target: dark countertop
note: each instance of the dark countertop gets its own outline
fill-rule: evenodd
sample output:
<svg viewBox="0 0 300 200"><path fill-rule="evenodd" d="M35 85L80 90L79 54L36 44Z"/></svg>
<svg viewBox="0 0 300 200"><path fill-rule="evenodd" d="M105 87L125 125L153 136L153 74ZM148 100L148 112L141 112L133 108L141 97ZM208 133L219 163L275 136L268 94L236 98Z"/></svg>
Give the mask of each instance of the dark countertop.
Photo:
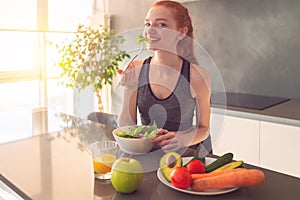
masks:
<svg viewBox="0 0 300 200"><path fill-rule="evenodd" d="M121 194L115 191L110 182L105 183L94 179L92 162L92 158L85 149L86 146L96 140L107 138L103 129L103 125L87 120L60 114L56 116L60 129L56 132L46 132L40 135L33 135L29 138L0 144L0 160L2 161L0 167L0 174L12 183L19 190L26 195L23 199L31 199L40 200L47 199L51 200L70 199L122 199L138 200L142 199L146 200L191 199L249 200L265 200L300 199L300 179L298 178L255 166L245 164L243 167L259 169L263 171L266 177L263 185L252 187L242 187L235 191L225 194L213 196L202 196L183 193L170 188L159 181L156 170L145 172L142 183L137 191L131 194ZM57 127L56 121L48 124L49 130L52 130L52 126Z"/></svg>
<svg viewBox="0 0 300 200"><path fill-rule="evenodd" d="M300 100L298 99L291 99L289 100L284 102L267 108L262 110L245 108L232 106L226 106L226 107L214 104L212 104L212 113L216 112L217 113L221 111L219 110L224 110L224 107L226 110L228 115L239 116L247 118L250 118L259 120L272 122L277 123L281 123L285 124L290 125L300 126Z"/></svg>
<svg viewBox="0 0 300 200"><path fill-rule="evenodd" d="M147 200L160 200L179 199L192 200L196 199L219 200L264 200L280 200L284 199L295 200L300 198L300 194L299 190L300 184L300 179L264 169L260 169L264 172L266 178L266 182L260 186L248 187L242 187L235 191L225 194L212 196L200 195L193 195L177 191L166 186L158 180L156 176L156 172L144 174L144 179L141 185L137 191L131 194L124 194L116 193L110 184L105 184L95 180L95 196L102 198L107 196L113 199L118 199L127 200L125 199L136 200L144 199ZM104 196L103 192L104 190L108 192Z"/></svg>
<svg viewBox="0 0 300 200"><path fill-rule="evenodd" d="M103 199L138 200L142 199L149 200L181 199L190 200L196 199L233 200L264 200L268 199L277 200L287 199L292 200L300 199L300 179L295 177L251 165L244 164L244 167L251 169L258 169L263 171L265 175L265 184L251 187L242 187L232 192L220 195L195 195L189 194L175 190L165 185L158 179L156 170L144 173L142 183L136 192L129 194L123 194L116 192L111 183L97 180L93 178L91 162L87 153L83 152L78 146L78 139L72 137L67 139L53 135L40 135L29 139L0 145L0 158L3 159L10 157L0 168L0 172L18 188L16 192L21 195L24 199L54 199ZM21 168L15 163L22 163L22 171L17 170ZM36 149L40 149L40 153L35 153ZM30 160L35 162L24 162L24 160ZM36 156L41 159L31 159ZM21 190L24 196L17 192ZM65 153L61 154L63 148ZM78 190L73 188L81 188ZM27 183L30 179L30 184Z"/></svg>

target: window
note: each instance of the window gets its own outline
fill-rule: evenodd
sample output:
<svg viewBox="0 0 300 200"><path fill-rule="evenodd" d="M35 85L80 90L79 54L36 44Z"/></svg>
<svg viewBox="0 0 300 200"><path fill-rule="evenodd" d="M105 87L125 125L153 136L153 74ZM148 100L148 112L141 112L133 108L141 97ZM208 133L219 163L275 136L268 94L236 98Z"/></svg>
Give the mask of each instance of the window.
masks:
<svg viewBox="0 0 300 200"><path fill-rule="evenodd" d="M79 22L84 23L88 21L90 16L91 16L92 10L92 1L90 0L48 0L48 6L49 20L48 22L49 30L56 31L75 31Z"/></svg>
<svg viewBox="0 0 300 200"><path fill-rule="evenodd" d="M29 117L22 115L22 110L26 110L44 106L72 114L73 112L73 91L62 86L58 85L58 71L54 65L55 51L47 45L47 41L59 41L68 36L71 32L77 30L77 23L87 23L92 13L93 0L0 0L0 52L1 56L0 63L0 96L1 100L0 109L0 120L6 119L13 111L19 114L10 117L16 121L21 121ZM7 127L12 125L8 123L0 125L0 139L4 133L9 135ZM18 129L23 129L19 125Z"/></svg>
<svg viewBox="0 0 300 200"><path fill-rule="evenodd" d="M10 1L4 0L0 0L0 29L16 29L33 30L37 28L36 26L37 16L37 1L44 1L42 0L8 0Z"/></svg>

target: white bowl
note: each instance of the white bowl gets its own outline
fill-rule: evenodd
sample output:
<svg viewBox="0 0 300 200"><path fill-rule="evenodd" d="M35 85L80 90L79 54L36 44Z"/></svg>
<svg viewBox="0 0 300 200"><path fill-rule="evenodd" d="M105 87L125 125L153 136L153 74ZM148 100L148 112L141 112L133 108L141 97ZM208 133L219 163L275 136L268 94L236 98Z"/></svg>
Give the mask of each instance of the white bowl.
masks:
<svg viewBox="0 0 300 200"><path fill-rule="evenodd" d="M126 138L115 135L118 133L120 133L124 130L129 130L129 126L125 126L127 127L121 127L113 130L113 135L117 143L122 151L129 154L134 154L136 155L141 154L145 154L149 152L153 147L153 144L149 141L153 138Z"/></svg>

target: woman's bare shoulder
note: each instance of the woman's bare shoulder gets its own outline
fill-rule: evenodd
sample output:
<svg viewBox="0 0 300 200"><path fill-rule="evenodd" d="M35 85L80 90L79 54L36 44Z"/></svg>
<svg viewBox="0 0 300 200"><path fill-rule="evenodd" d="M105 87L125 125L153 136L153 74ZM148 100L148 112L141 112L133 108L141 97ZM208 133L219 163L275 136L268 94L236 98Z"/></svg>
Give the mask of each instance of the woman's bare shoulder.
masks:
<svg viewBox="0 0 300 200"><path fill-rule="evenodd" d="M205 81L209 81L209 82L211 81L211 77L209 71L203 67L196 65L191 65L190 72L190 76L191 80L197 79L195 80L203 79Z"/></svg>
<svg viewBox="0 0 300 200"><path fill-rule="evenodd" d="M190 80L192 88L199 91L202 90L207 90L207 88L210 92L211 88L211 77L209 71L203 67L196 65L191 65L190 74Z"/></svg>

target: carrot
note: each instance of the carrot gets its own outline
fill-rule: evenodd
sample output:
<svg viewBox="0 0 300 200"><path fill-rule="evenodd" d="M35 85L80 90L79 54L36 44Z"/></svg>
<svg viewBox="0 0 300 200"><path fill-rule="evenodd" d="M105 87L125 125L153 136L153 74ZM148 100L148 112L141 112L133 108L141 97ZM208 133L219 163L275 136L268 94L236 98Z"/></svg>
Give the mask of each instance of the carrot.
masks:
<svg viewBox="0 0 300 200"><path fill-rule="evenodd" d="M191 174L192 178L192 180L194 180L204 178L215 176L218 176L222 174L227 173L225 172L227 171L221 171L217 172L211 172L207 173ZM228 170L227 172L233 172L235 171L248 170L245 168L236 168L234 169Z"/></svg>
<svg viewBox="0 0 300 200"><path fill-rule="evenodd" d="M236 170L232 170L224 171L224 174L214 175L210 177L199 178L193 181L191 188L195 191L202 191L210 189L219 189L236 187L251 186L259 185L264 183L265 179L264 173L262 171L254 169Z"/></svg>

